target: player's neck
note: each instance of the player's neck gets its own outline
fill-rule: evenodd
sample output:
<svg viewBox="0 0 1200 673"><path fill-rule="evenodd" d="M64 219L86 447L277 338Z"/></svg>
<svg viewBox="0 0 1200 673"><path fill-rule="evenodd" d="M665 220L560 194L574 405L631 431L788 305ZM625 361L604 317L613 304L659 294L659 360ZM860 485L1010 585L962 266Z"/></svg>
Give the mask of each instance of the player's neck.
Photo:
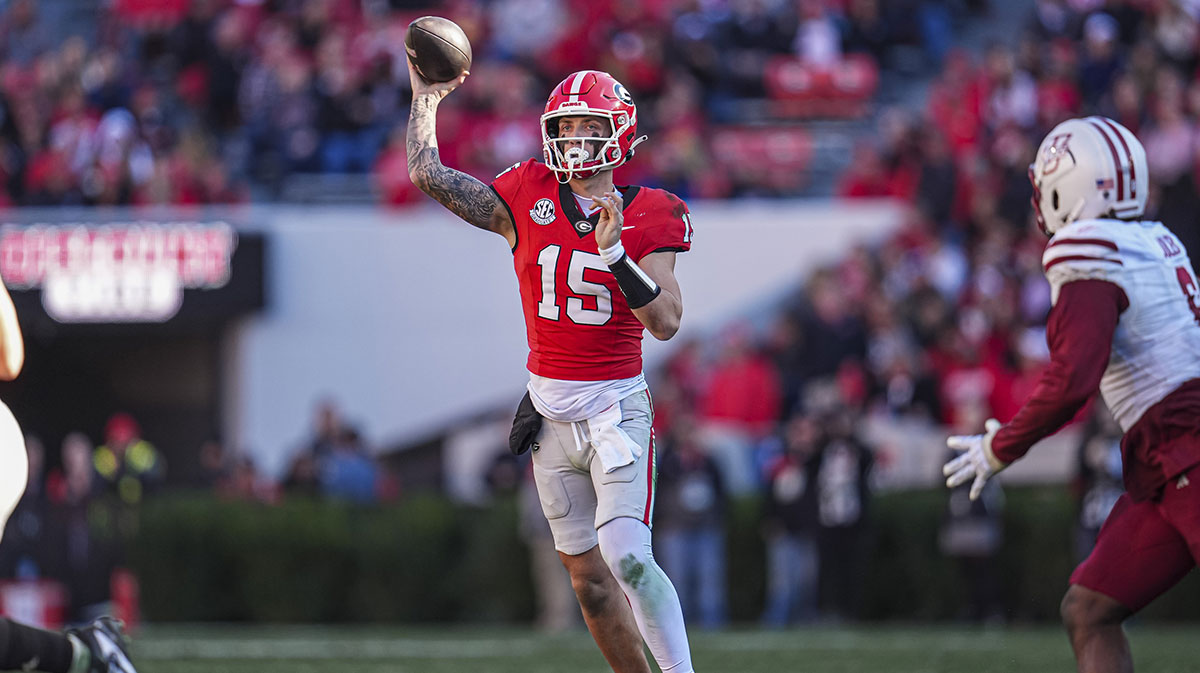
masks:
<svg viewBox="0 0 1200 673"><path fill-rule="evenodd" d="M585 179L579 178L573 179L569 182L569 186L573 193L584 197L591 198L602 195L606 192L610 192L615 190L611 171L603 171L596 175Z"/></svg>

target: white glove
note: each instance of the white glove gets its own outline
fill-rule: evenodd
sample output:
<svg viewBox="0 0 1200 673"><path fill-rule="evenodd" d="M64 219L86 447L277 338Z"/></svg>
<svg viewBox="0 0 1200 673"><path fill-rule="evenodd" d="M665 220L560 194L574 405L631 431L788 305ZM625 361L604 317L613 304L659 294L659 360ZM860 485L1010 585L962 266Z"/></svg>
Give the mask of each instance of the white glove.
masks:
<svg viewBox="0 0 1200 673"><path fill-rule="evenodd" d="M974 481L969 494L972 501L978 498L987 480L1009 465L997 459L991 449L992 438L1003 425L996 419L990 419L985 422L985 435L950 436L947 440L948 448L965 452L943 465L943 474L947 477L945 485L949 488L959 487L974 476Z"/></svg>

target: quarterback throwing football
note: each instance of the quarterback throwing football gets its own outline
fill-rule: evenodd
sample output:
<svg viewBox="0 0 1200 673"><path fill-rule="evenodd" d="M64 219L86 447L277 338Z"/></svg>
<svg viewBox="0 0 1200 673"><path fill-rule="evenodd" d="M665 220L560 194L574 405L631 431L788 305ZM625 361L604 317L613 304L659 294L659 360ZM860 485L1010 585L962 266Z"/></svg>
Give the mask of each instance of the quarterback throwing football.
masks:
<svg viewBox="0 0 1200 673"><path fill-rule="evenodd" d="M948 439L950 447L965 452L944 466L948 487L972 481L971 498L977 497L987 479L1024 455L1035 442L1061 428L1098 388L1124 432L1121 445L1126 493L1119 499L1100 532L1093 553L1073 572L1061 611L1080 672L1132 672L1132 658L1121 623L1182 579L1200 560L1200 291L1188 255L1178 238L1159 222L1142 221L1149 185L1145 148L1129 130L1105 117L1071 119L1055 127L1043 141L1030 169L1037 221L1050 240L1043 257L1044 272L1052 287L1053 304L1046 327L1052 360L1030 398L1007 426L989 419L985 434Z"/></svg>
<svg viewBox="0 0 1200 673"><path fill-rule="evenodd" d="M490 186L440 163L434 121L438 103L467 77L436 85L425 81L409 63L413 97L407 143L409 174L415 185L470 224L503 236L512 250L527 329L530 380L514 424L509 446L518 454L532 448L535 482L560 558L568 570L588 628L614 672L650 673L642 648L643 639L664 673L693 672L680 604L674 588L651 553L651 527L657 462L651 428L652 406L642 369L641 344L643 328L662 341L676 334L682 312L681 292L674 276L675 254L689 250L692 233L688 207L674 195L658 189L614 186L612 171L631 157L638 142L636 108L628 91L607 72L583 71L570 75L552 91L541 119L545 163L530 159L499 174Z"/></svg>

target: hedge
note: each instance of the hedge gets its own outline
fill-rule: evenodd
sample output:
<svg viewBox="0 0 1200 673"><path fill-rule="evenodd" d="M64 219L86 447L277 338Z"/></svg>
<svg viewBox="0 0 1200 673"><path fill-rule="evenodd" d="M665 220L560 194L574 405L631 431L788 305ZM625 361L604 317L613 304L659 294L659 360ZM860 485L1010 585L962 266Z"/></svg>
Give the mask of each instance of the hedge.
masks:
<svg viewBox="0 0 1200 673"><path fill-rule="evenodd" d="M129 557L141 583L142 608L147 620L165 621L376 622L529 621L534 608L527 550L517 533L515 501L505 498L486 508L466 507L432 496L420 496L387 506L368 507L299 500L276 505L217 501L204 497L173 497L147 502ZM882 494L873 501L866 534L861 616L868 619L939 620L957 617L966 595L956 563L938 552L937 537L945 505L945 493L938 490ZM1005 547L998 561L1005 607L1010 620L1054 620L1071 571L1071 526L1074 508L1063 488L1010 488L1005 516ZM753 621L761 614L764 592L764 552L759 523L760 503L751 498L734 503L728 524L730 611L734 621ZM1200 616L1200 580L1192 578L1150 607L1145 618L1195 619Z"/></svg>

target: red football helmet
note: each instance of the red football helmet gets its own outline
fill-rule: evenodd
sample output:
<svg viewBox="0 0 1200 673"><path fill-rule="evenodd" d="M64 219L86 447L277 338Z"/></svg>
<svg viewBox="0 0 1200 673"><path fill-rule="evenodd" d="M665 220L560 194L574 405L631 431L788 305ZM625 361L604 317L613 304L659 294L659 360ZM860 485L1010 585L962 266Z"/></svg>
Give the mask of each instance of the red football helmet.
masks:
<svg viewBox="0 0 1200 673"><path fill-rule="evenodd" d="M614 169L633 156L634 148L647 138L636 136L637 122L636 107L628 90L608 73L591 70L585 70L571 74L552 90L541 119L544 156L547 165L563 183L578 178L589 178L604 170ZM585 144L573 137L559 137L559 118L573 116L597 116L608 120L610 136L597 138Z"/></svg>

